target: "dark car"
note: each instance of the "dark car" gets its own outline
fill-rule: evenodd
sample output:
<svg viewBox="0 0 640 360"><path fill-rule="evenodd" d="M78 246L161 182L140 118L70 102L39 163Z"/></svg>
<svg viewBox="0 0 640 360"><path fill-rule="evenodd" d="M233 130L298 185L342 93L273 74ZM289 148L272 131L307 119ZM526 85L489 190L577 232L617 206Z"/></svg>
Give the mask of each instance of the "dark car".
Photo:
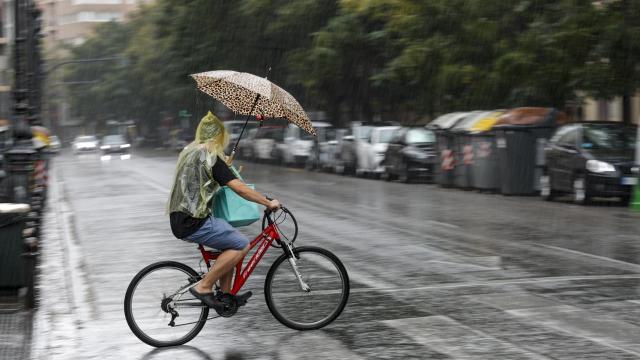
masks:
<svg viewBox="0 0 640 360"><path fill-rule="evenodd" d="M105 154L114 153L128 153L131 146L122 135L108 135L103 137L102 142L100 148Z"/></svg>
<svg viewBox="0 0 640 360"><path fill-rule="evenodd" d="M403 128L399 130L389 144L383 162L385 169L385 176L387 180L397 179L404 182L409 182L415 178L425 178L432 181L434 173L434 163L436 156L436 138L433 132L423 127L412 127L408 128Z"/></svg>
<svg viewBox="0 0 640 360"><path fill-rule="evenodd" d="M562 193L573 193L574 201L581 204L589 203L593 197L618 197L628 203L632 192L632 188L637 182L634 172L634 159L637 131L635 127L613 122L591 122L566 125L558 129L553 136L545 149L546 167L540 180L541 188L541 194L545 199L550 200Z"/></svg>

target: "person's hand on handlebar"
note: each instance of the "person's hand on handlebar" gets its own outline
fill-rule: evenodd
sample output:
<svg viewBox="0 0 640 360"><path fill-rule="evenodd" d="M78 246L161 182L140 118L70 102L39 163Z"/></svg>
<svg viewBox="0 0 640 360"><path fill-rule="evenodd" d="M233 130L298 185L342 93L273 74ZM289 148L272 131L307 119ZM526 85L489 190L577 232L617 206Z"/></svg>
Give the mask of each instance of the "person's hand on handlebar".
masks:
<svg viewBox="0 0 640 360"><path fill-rule="evenodd" d="M281 208L282 205L281 204L277 199L272 199L269 201L269 205L267 205L267 208L271 211L275 211Z"/></svg>

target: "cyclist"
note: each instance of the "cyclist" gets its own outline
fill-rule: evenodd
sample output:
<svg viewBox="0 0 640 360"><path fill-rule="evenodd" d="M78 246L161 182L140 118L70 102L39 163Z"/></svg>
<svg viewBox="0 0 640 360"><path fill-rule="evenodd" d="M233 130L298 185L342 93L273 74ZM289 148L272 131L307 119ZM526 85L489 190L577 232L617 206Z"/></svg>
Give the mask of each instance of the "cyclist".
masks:
<svg viewBox="0 0 640 360"><path fill-rule="evenodd" d="M265 206L273 211L280 207L279 200L269 200L263 195L247 186L233 174L223 159L224 151L229 141L229 135L221 121L209 111L201 120L196 131L195 140L184 148L179 156L173 185L167 207L172 231L176 238L214 248L222 252L210 270L201 281L189 289L190 293L208 306L221 311L224 307L223 296L230 296L234 267L249 252L249 240L224 220L212 216L212 200L217 189L224 184L245 199ZM239 304L244 304L251 295L251 291L235 296ZM213 286L218 280L221 292L213 294Z"/></svg>

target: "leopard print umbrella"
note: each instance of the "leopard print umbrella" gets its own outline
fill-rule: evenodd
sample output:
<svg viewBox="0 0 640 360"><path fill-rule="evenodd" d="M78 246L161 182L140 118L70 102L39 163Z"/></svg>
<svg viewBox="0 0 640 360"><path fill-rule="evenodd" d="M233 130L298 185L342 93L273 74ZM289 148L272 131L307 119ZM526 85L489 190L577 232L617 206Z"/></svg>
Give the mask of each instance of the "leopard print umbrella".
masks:
<svg viewBox="0 0 640 360"><path fill-rule="evenodd" d="M194 74L190 76L196 81L198 89L219 101L236 113L255 116L260 115L273 118L285 118L309 133L315 135L315 131L308 116L296 99L286 91L265 78L248 73L222 70ZM260 98L251 112L257 94Z"/></svg>

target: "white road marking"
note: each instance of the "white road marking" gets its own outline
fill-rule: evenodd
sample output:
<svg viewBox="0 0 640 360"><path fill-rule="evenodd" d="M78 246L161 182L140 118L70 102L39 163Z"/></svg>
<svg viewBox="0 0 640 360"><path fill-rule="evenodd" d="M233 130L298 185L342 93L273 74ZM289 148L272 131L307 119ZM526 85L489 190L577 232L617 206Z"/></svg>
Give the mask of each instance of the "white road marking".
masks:
<svg viewBox="0 0 640 360"><path fill-rule="evenodd" d="M601 256L570 249L537 243L534 245L546 248L568 253L579 256L599 260L606 262L614 263L619 265L623 268L633 271L640 271L640 264L636 264L623 261L603 256Z"/></svg>
<svg viewBox="0 0 640 360"><path fill-rule="evenodd" d="M538 308L511 310L507 310L506 313L525 319L528 322L537 323L556 330L576 336L582 337L605 346L629 353L640 357L640 327L615 319L600 315L594 314L593 312L572 306L564 305Z"/></svg>
<svg viewBox="0 0 640 360"><path fill-rule="evenodd" d="M549 359L544 356L521 349L510 343L496 338L484 332L476 330L446 316L427 316L427 317L386 320L382 322L405 334L418 343L455 358L474 359L480 359L499 358L506 355L520 359Z"/></svg>

